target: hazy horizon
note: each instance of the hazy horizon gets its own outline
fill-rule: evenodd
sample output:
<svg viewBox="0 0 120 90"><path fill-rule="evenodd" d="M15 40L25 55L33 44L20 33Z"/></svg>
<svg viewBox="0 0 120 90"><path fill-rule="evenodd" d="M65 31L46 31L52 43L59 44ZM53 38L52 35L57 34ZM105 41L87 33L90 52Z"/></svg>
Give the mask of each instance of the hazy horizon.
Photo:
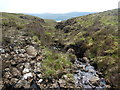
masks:
<svg viewBox="0 0 120 90"><path fill-rule="evenodd" d="M59 13L51 13L47 12L43 13L23 13L26 14L62 14L75 13L90 13L88 12L83 12L75 11L71 11L73 12L69 12ZM95 12L89 12L92 13L97 13Z"/></svg>
<svg viewBox="0 0 120 90"><path fill-rule="evenodd" d="M1 12L16 13L22 13L39 14L49 13L52 14L58 14L74 12L100 12L114 9L118 8L118 4L119 0L99 0L101 1L93 0L86 0L82 1L78 0L18 0L20 1L16 0L1 0L0 3L0 10Z"/></svg>

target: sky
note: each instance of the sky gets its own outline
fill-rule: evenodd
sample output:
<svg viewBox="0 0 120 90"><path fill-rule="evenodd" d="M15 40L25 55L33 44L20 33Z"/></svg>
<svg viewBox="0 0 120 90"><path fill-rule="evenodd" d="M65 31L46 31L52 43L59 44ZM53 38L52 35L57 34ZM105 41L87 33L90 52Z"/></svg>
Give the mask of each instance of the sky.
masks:
<svg viewBox="0 0 120 90"><path fill-rule="evenodd" d="M114 9L118 8L118 4L119 0L0 0L0 12L4 12L17 13L60 13L77 12L100 12Z"/></svg>

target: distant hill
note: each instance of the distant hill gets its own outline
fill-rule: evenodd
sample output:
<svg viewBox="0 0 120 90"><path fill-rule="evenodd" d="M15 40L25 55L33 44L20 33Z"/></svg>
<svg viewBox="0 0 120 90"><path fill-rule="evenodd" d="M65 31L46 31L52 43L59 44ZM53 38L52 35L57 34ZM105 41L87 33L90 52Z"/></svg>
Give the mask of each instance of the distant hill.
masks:
<svg viewBox="0 0 120 90"><path fill-rule="evenodd" d="M69 19L75 17L82 16L94 13L95 12L73 12L69 13L57 14L48 13L38 14L28 14L30 15L40 17L44 19L52 19L56 21L61 21Z"/></svg>

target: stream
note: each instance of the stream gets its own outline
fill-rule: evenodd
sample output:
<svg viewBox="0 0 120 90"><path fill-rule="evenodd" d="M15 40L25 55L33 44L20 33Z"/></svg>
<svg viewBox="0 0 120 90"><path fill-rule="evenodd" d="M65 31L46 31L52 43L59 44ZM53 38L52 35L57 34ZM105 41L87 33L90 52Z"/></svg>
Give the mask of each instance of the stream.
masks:
<svg viewBox="0 0 120 90"><path fill-rule="evenodd" d="M94 66L91 65L88 59L83 57L84 58L77 58L74 63L74 64L76 68L75 70L76 72L74 75L75 83L76 87L79 87L85 89L93 89L97 90L106 88L106 82L104 78L99 75L101 74L97 73L99 72L95 70ZM58 51L58 47L54 47L53 49L57 49Z"/></svg>
<svg viewBox="0 0 120 90"><path fill-rule="evenodd" d="M92 66L87 58L83 57L84 58L77 58L74 63L75 69L74 77L75 81L75 83L76 87L80 88L79 87L83 89L81 90L88 89L93 89L97 90L106 88L106 83L104 79L104 78L101 77L99 73L98 75L98 71L95 70L93 66ZM27 84L28 82L25 80L23 79L28 79L26 78L31 77L32 79L31 71L30 73L28 69L26 69L27 73L29 74L25 74L21 77L20 78L14 85L8 85L4 87L12 90L16 88L13 87L18 84L19 86L18 82L21 84L23 84L19 82L22 81L20 82L25 81L27 82L23 82ZM40 87L37 85L36 80L33 80L30 84L30 88L32 88L36 90L40 90ZM0 52L4 52L4 49L0 49ZM30 66L24 63L20 66L22 66L24 64L26 66ZM56 48L52 48L55 50L57 49L58 50L60 49ZM62 87L58 87L57 90L58 90ZM15 73L20 71L13 71L15 72ZM6 71L6 72L10 72L8 71L10 70ZM4 89L2 90L6 90L8 89ZM25 69L23 70L24 72L25 70ZM15 69L17 70L17 68ZM60 86L59 84L58 86Z"/></svg>
<svg viewBox="0 0 120 90"><path fill-rule="evenodd" d="M106 84L105 80L104 79L99 77L99 75L98 75L96 70L95 70L93 66L92 67L88 61L84 62L83 63L83 59L79 58L81 59L76 59L75 63L74 63L76 67L77 65L77 69L76 72L78 72L74 74L75 82L75 84L77 87L82 86L83 90L84 89L88 88L86 89L90 88L88 89L94 89L98 90L102 88L102 89L105 88Z"/></svg>

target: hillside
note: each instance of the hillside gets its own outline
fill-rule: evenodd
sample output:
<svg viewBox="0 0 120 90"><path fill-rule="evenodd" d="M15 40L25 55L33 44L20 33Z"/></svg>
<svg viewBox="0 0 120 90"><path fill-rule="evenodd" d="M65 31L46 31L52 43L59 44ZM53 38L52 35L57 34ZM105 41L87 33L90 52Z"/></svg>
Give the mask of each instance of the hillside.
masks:
<svg viewBox="0 0 120 90"><path fill-rule="evenodd" d="M76 88L80 89L85 88L83 89L89 88L93 89L98 88L118 88L120 84L118 81L119 79L119 71L118 63L119 65L118 56L118 11L117 9L111 10L103 12L86 15L84 16L76 17L57 23L56 21L48 19L44 19L37 17L28 15L11 13L2 13L2 17L0 17L2 28L2 46L0 49L0 57L2 61L2 80L3 78L2 90L15 89L20 89L37 88L38 90L46 88L55 88L59 89L66 88Z"/></svg>
<svg viewBox="0 0 120 90"><path fill-rule="evenodd" d="M59 83L62 81L65 82L60 86L65 88L71 87L75 87L73 78L72 74L69 70L73 67L70 61L72 55L67 53L60 52L56 50L51 49L49 45L53 42L51 39L49 31L55 32L54 31L53 23L55 24L56 22L52 20L45 20L37 17L26 15L20 14L6 13L2 13L2 17L0 17L0 19L2 19L2 29L2 46L0 49L0 54L2 62L2 74L3 86L2 90L15 89L25 89L32 88L32 84L34 87L34 84L37 85L38 89L41 88L57 88ZM63 77L67 75L66 79Z"/></svg>
<svg viewBox="0 0 120 90"><path fill-rule="evenodd" d="M76 54L78 58L84 57L84 56L88 57L93 64L96 68L97 70L101 71L104 75L104 76L108 81L111 84L116 86L118 83L118 76L119 78L118 71L119 70L118 63L119 63L118 58L118 11L116 8L115 10L111 10L103 12L78 17L66 20L66 21L61 22L56 25L56 29L59 30L60 33L59 34L61 35L59 41L66 47L64 47L66 50L71 47L72 48L76 51L75 55ZM114 82L115 81L117 82Z"/></svg>

